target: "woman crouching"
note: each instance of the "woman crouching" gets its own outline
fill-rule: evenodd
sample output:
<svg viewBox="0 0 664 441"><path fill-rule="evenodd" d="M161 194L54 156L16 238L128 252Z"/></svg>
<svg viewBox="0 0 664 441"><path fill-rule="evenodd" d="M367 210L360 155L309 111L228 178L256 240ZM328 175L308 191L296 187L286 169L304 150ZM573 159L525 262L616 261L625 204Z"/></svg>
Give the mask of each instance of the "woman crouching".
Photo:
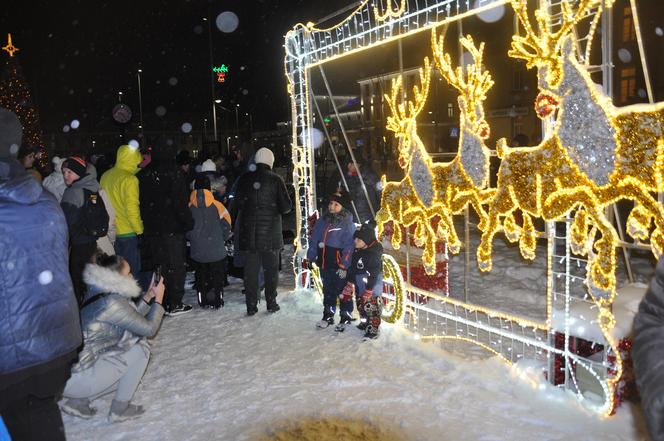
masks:
<svg viewBox="0 0 664 441"><path fill-rule="evenodd" d="M141 289L133 277L128 263L121 256L97 256L96 264L88 264L82 274L88 288L81 310L81 324L84 340L83 348L79 356L79 362L72 367L72 374L64 390L61 408L65 413L84 418L90 418L95 415L96 409L90 406L91 401L115 391L109 414L109 421L120 421L136 417L144 412L143 407L130 402L145 372L150 355L150 349L146 337L153 337L158 331L164 312L162 304L164 293L163 277L157 281L153 280L148 290L136 304L132 299L141 295Z"/></svg>

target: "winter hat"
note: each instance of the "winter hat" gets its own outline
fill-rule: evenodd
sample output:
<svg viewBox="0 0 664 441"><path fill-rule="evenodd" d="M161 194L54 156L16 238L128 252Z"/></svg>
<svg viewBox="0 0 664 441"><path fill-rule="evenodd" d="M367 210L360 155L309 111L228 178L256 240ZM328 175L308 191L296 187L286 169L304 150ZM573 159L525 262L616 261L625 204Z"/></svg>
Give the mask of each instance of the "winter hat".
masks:
<svg viewBox="0 0 664 441"><path fill-rule="evenodd" d="M270 149L263 147L258 150L255 155L255 164L264 164L271 168L273 167L274 161L274 154Z"/></svg>
<svg viewBox="0 0 664 441"><path fill-rule="evenodd" d="M201 172L216 172L216 165L214 161L210 159L208 159L202 163L201 168Z"/></svg>
<svg viewBox="0 0 664 441"><path fill-rule="evenodd" d="M209 180L208 176L204 175L200 175L195 178L194 185L194 189L196 190L205 189L210 190L211 188L210 180Z"/></svg>
<svg viewBox="0 0 664 441"><path fill-rule="evenodd" d="M79 157L74 156L66 159L62 164L62 168L67 168L73 172L80 177L83 177L86 173L87 166L86 161Z"/></svg>
<svg viewBox="0 0 664 441"><path fill-rule="evenodd" d="M22 141L22 126L17 116L12 112L8 110L0 108L0 159L4 158L15 157L17 154Z"/></svg>
<svg viewBox="0 0 664 441"><path fill-rule="evenodd" d="M339 193L334 193L329 197L329 201L335 201L339 203L342 207L346 209L350 209L351 207L351 200L349 195L345 192L341 192Z"/></svg>
<svg viewBox="0 0 664 441"><path fill-rule="evenodd" d="M362 224L360 228L354 233L354 238L358 238L362 240L365 244L369 245L378 239L376 239L375 229L376 225L374 221L370 220Z"/></svg>
<svg viewBox="0 0 664 441"><path fill-rule="evenodd" d="M51 161L53 164L55 173L61 173L62 164L65 162L65 159L61 158L57 156L54 156Z"/></svg>

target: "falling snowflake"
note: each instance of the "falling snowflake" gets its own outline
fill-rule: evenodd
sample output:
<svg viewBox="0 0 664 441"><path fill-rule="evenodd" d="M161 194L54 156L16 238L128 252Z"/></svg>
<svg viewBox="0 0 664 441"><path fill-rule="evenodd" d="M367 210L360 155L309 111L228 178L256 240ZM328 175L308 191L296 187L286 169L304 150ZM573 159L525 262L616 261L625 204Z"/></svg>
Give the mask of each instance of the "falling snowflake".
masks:
<svg viewBox="0 0 664 441"><path fill-rule="evenodd" d="M239 23L239 19L235 13L229 11L225 11L218 15L216 19L216 25L220 31L226 33L230 33L234 32L237 28Z"/></svg>
<svg viewBox="0 0 664 441"><path fill-rule="evenodd" d="M38 276L38 280L41 285L47 285L51 283L53 279L53 275L51 271L47 270L41 272Z"/></svg>

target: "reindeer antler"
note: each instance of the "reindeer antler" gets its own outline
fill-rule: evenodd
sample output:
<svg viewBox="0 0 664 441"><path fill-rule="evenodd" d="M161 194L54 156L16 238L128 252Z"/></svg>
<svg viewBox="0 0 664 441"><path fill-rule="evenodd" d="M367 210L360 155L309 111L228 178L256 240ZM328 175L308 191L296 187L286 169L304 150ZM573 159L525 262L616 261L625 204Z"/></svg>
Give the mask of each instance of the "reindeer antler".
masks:
<svg viewBox="0 0 664 441"><path fill-rule="evenodd" d="M589 10L602 0L579 0L577 10L573 11L568 0L563 0L561 4L562 10L560 28L556 33L551 30L552 24L550 15L543 9L539 9L534 13L537 25L537 34L532 26L528 15L527 0L511 0L511 4L515 12L518 21L523 27L525 31L525 36L514 35L512 41L512 47L508 53L511 57L526 60L528 68L547 63L553 62L558 55L563 38L568 35L579 21L586 17Z"/></svg>
<svg viewBox="0 0 664 441"><path fill-rule="evenodd" d="M422 89L420 90L416 84L413 88L414 101L407 100L404 102L399 102L404 99L403 94L402 80L401 76L392 79L391 95L386 94L384 96L392 113L387 119L387 129L396 132L401 131L401 125L400 123L408 119L414 119L421 111L426 103L430 84L431 74L431 69L428 57L424 58L424 67L419 69L420 82Z"/></svg>
<svg viewBox="0 0 664 441"><path fill-rule="evenodd" d="M471 55L473 59L473 63L466 66L457 66L455 70L452 66L450 55L444 51L444 34L437 38L435 28L432 32L432 47L436 66L448 83L459 91L466 101L467 110L473 109L475 105L483 102L486 98L486 93L493 86L494 82L489 72L484 69L483 62L483 57L484 43L480 43L479 48L475 46L473 38L469 35L460 39L461 44Z"/></svg>

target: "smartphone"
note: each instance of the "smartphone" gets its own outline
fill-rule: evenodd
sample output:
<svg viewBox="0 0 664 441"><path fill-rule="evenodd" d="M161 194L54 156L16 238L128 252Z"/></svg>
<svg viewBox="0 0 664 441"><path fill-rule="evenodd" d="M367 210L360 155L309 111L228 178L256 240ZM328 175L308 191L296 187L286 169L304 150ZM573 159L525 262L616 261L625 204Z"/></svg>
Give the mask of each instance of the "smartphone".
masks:
<svg viewBox="0 0 664 441"><path fill-rule="evenodd" d="M162 276L161 267L159 264L155 266L154 273L154 283L157 284L158 284Z"/></svg>

